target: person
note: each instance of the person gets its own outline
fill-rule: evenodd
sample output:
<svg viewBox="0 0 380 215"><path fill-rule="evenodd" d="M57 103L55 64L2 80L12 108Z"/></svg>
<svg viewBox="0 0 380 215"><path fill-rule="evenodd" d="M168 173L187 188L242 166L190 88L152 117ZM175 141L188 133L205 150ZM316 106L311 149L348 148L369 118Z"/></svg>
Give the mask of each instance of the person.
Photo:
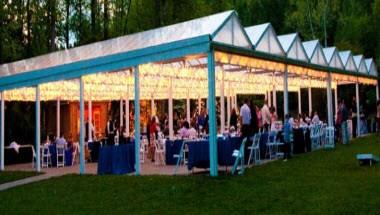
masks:
<svg viewBox="0 0 380 215"><path fill-rule="evenodd" d="M94 140L95 129L93 125L93 122L89 123L89 122L88 120L85 124L85 140L86 142L90 140ZM89 135L88 137L89 131L87 130L91 129L91 137L89 140Z"/></svg>
<svg viewBox="0 0 380 215"><path fill-rule="evenodd" d="M67 142L65 138L64 139L64 135L62 131L60 134L60 136L61 137L57 138L56 143L58 145L67 145Z"/></svg>
<svg viewBox="0 0 380 215"><path fill-rule="evenodd" d="M48 136L48 142L47 140L48 144L55 144L56 142L55 143L56 137L53 135L55 134L50 133Z"/></svg>
<svg viewBox="0 0 380 215"><path fill-rule="evenodd" d="M290 154L291 134L292 130L292 126L289 120L290 120L291 117L290 114L286 114L285 116L285 120L283 129L284 133L284 156L283 158L285 162L286 160L291 158Z"/></svg>
<svg viewBox="0 0 380 215"><path fill-rule="evenodd" d="M344 144L348 144L349 139L348 122L347 123L348 117L348 111L346 107L343 99L342 98L340 106L341 116L341 124L342 142Z"/></svg>
<svg viewBox="0 0 380 215"><path fill-rule="evenodd" d="M257 122L258 120L257 115L255 110L256 110L255 106L253 102L254 101L251 101L250 106L250 110L252 110L251 113L250 130L250 136L252 136L258 132L258 126Z"/></svg>
<svg viewBox="0 0 380 215"><path fill-rule="evenodd" d="M378 100L377 103L377 112L376 116L377 124L377 132L379 132L380 130L380 100Z"/></svg>
<svg viewBox="0 0 380 215"><path fill-rule="evenodd" d="M262 114L260 108L257 106L255 106L255 110L257 118L257 126L259 132L262 128Z"/></svg>
<svg viewBox="0 0 380 215"><path fill-rule="evenodd" d="M242 127L241 132L242 130L242 137L249 137L249 131L251 120L251 113L250 109L248 105L248 99L245 99L243 104L240 110L241 123Z"/></svg>
<svg viewBox="0 0 380 215"><path fill-rule="evenodd" d="M192 122L189 124L191 125L189 131L189 137L192 138L196 138L197 136L197 132L195 128L195 122L193 119Z"/></svg>
<svg viewBox="0 0 380 215"><path fill-rule="evenodd" d="M357 97L353 96L351 106L351 110L352 114L351 112L352 126L352 136L354 139L357 135L357 116L358 112L356 104L356 98Z"/></svg>
<svg viewBox="0 0 380 215"><path fill-rule="evenodd" d="M156 120L157 119L153 116L151 119L149 126L149 133L150 135L148 140L151 139L148 143L149 150L148 153L148 157L152 159L150 160L153 162L155 162L154 156L155 154L155 142L154 140L156 139L158 130L157 127L158 126Z"/></svg>
<svg viewBox="0 0 380 215"><path fill-rule="evenodd" d="M265 99L264 104L261 110L262 121L262 125L264 130L269 131L269 128L271 120L271 116L268 105L268 101L266 100Z"/></svg>
<svg viewBox="0 0 380 215"><path fill-rule="evenodd" d="M205 124L206 116L205 110L202 108L201 112L198 117L197 121L198 127L200 133L203 132Z"/></svg>
<svg viewBox="0 0 380 215"><path fill-rule="evenodd" d="M230 127L234 127L236 131L237 128L237 124L238 118L236 111L236 109L234 108L232 108L230 118Z"/></svg>
<svg viewBox="0 0 380 215"><path fill-rule="evenodd" d="M106 128L106 132L107 140L108 144L114 144L115 127L114 121L113 121L111 116L109 116L109 120L107 121Z"/></svg>
<svg viewBox="0 0 380 215"><path fill-rule="evenodd" d="M311 121L312 124L319 124L320 122L319 115L318 117L318 112L316 111L314 111L314 113L313 117Z"/></svg>
<svg viewBox="0 0 380 215"><path fill-rule="evenodd" d="M270 121L271 129L272 131L277 130L280 128L276 128L276 124L275 124L278 119L277 114L275 109L276 108L272 106L270 109Z"/></svg>
<svg viewBox="0 0 380 215"><path fill-rule="evenodd" d="M190 130L189 132L190 127L188 122L186 121L184 121L180 130L178 131L179 135L182 139L187 138L191 137L190 136Z"/></svg>
<svg viewBox="0 0 380 215"><path fill-rule="evenodd" d="M342 104L341 100L338 100L338 104L336 118L335 124L336 132L336 136L337 142L342 141L343 141L340 137L342 133L341 124L342 126L342 113L341 102Z"/></svg>

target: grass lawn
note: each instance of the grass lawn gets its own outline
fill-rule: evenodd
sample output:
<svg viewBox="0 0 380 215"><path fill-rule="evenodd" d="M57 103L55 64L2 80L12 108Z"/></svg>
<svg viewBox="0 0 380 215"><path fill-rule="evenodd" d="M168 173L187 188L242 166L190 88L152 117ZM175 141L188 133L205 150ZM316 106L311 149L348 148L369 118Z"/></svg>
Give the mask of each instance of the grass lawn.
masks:
<svg viewBox="0 0 380 215"><path fill-rule="evenodd" d="M1 184L13 181L18 180L29 177L38 175L39 174L35 172L17 171L3 171L5 172L0 172L0 184Z"/></svg>
<svg viewBox="0 0 380 215"><path fill-rule="evenodd" d="M36 183L14 188L0 193L0 214L7 214L232 214L364 214L380 214L380 165L375 167L359 166L354 155L358 153L374 153L380 156L380 136L369 136L353 141L350 145L344 146L339 145L334 151L318 151L298 156L287 162L279 161L246 170L245 176L223 176L216 178L212 178L202 175L171 177L173 176L86 176L70 175Z"/></svg>

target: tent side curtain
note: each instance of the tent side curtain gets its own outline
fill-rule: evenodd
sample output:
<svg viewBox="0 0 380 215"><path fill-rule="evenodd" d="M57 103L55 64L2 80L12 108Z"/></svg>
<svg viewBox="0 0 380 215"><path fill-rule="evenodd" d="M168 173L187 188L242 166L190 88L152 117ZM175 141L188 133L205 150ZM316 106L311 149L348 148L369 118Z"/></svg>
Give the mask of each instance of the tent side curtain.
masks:
<svg viewBox="0 0 380 215"><path fill-rule="evenodd" d="M0 65L0 77L30 71L47 68L59 65L72 63L83 60L91 59L104 56L131 51L173 42L194 38L205 35L210 35L217 31L226 21L230 16L236 16L234 11L227 11L224 12L204 17L184 22L151 30L124 36L104 41L94 43L67 50L60 51L36 57L15 62L3 65Z"/></svg>

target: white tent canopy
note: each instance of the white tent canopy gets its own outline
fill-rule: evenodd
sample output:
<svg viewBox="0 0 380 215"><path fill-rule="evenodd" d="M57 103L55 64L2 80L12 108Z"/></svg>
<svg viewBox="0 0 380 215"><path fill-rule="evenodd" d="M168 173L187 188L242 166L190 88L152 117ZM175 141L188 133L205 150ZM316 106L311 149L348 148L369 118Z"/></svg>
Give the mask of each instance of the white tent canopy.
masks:
<svg viewBox="0 0 380 215"><path fill-rule="evenodd" d="M302 42L297 33L293 33L291 34L281 35L277 37L279 41L288 58L302 61L307 62L308 62L308 58L305 51L303 45L302 47Z"/></svg>
<svg viewBox="0 0 380 215"><path fill-rule="evenodd" d="M254 25L256 26L246 27L245 29L251 41L255 48L255 50L272 54L284 56L286 54L285 53L279 41L278 40L276 33L274 29L270 23L264 23L266 24Z"/></svg>
<svg viewBox="0 0 380 215"><path fill-rule="evenodd" d="M329 47L327 48L323 48L323 52L330 67L336 68L344 70L344 66L341 59L338 51L336 47Z"/></svg>
<svg viewBox="0 0 380 215"><path fill-rule="evenodd" d="M368 71L366 67L363 55L355 55L357 56L353 56L354 61L357 69L359 70L357 71L363 74L368 74Z"/></svg>
<svg viewBox="0 0 380 215"><path fill-rule="evenodd" d="M367 70L369 74L374 76L378 76L378 72L377 71L376 66L372 58L367 58L369 59L365 59L365 62Z"/></svg>
<svg viewBox="0 0 380 215"><path fill-rule="evenodd" d="M311 63L319 65L326 66L328 65L321 46L318 40L313 40L311 41L303 42L303 45L310 62Z"/></svg>
<svg viewBox="0 0 380 215"><path fill-rule="evenodd" d="M343 63L345 67L345 70L352 71L352 72L356 72L357 70L355 63L353 59L353 57L351 53L351 51L342 51L340 52L339 53L339 54Z"/></svg>

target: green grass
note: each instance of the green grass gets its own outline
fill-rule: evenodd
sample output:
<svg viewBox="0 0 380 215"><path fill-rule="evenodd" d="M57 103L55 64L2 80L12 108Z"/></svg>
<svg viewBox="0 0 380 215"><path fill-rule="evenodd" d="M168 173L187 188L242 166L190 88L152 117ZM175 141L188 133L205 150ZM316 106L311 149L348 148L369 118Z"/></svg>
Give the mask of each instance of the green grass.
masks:
<svg viewBox="0 0 380 215"><path fill-rule="evenodd" d="M323 150L297 156L287 162L279 161L256 167L247 170L244 176L223 176L216 178L212 178L202 175L173 177L169 176L89 176L69 175L11 189L0 193L0 214L7 214L232 214L376 214L380 214L380 165L372 167L359 166L354 155L358 153L374 153L380 156L380 136L368 136L357 140L346 146L339 145L336 150L328 151Z"/></svg>
<svg viewBox="0 0 380 215"><path fill-rule="evenodd" d="M39 174L35 172L17 171L2 171L4 172L0 172L0 184L1 184L5 183L22 179L29 177L38 175Z"/></svg>

